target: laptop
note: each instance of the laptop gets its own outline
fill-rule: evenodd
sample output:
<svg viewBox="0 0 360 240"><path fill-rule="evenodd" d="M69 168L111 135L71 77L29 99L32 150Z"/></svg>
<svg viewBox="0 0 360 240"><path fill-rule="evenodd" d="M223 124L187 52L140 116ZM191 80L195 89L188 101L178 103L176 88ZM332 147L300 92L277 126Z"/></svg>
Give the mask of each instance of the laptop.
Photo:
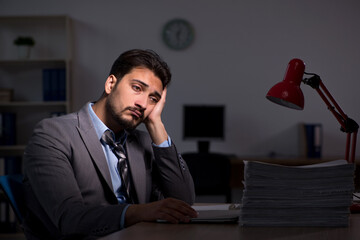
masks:
<svg viewBox="0 0 360 240"><path fill-rule="evenodd" d="M191 219L191 222L196 223L212 223L210 222L217 223L237 223L240 215L240 204L197 204L192 206L192 208L196 210L199 214L197 218L195 218Z"/></svg>

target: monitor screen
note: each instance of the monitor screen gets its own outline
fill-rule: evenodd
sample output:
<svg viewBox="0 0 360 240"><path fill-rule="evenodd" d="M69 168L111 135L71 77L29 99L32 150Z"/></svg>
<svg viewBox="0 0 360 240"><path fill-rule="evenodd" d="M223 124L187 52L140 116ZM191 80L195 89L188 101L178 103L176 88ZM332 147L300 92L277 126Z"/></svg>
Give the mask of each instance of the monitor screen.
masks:
<svg viewBox="0 0 360 240"><path fill-rule="evenodd" d="M185 105L183 111L184 120L183 123L183 135L184 139L208 140L217 139L224 139L224 124L225 106L219 105Z"/></svg>

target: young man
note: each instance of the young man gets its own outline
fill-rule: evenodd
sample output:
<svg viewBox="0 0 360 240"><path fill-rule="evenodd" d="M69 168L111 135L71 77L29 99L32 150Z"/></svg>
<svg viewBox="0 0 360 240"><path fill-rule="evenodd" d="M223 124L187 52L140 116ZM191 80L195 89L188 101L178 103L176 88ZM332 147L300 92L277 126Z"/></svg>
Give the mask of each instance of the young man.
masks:
<svg viewBox="0 0 360 240"><path fill-rule="evenodd" d="M187 222L198 214L190 207L195 197L193 182L185 162L178 153L163 124L161 114L165 104L167 84L171 81L171 75L167 65L155 52L135 49L123 53L114 63L105 84L104 92L98 101L86 104L79 112L56 118L45 119L38 124L24 154L24 183L27 211L24 223L25 234L30 239L81 239L108 234L141 221L154 221L161 219L174 223ZM146 124L147 132L135 130L140 123Z"/></svg>

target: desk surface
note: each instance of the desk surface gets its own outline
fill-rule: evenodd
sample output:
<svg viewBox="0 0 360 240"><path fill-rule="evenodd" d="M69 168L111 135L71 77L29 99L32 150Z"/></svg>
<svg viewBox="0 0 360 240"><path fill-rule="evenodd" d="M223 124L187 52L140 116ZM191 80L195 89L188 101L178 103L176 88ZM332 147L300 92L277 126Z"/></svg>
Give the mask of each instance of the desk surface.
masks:
<svg viewBox="0 0 360 240"><path fill-rule="evenodd" d="M358 240L360 237L360 214L352 214L350 217L350 226L345 228L312 227L241 227L237 224L206 224L202 223L180 224L158 223L140 223L123 230L122 230L99 239L104 240L118 240L123 239L140 240L161 240L165 239L180 240L205 239L210 240L214 239L233 240L231 239L252 240L266 239L273 240L277 239L280 240L337 240L343 239L350 240Z"/></svg>

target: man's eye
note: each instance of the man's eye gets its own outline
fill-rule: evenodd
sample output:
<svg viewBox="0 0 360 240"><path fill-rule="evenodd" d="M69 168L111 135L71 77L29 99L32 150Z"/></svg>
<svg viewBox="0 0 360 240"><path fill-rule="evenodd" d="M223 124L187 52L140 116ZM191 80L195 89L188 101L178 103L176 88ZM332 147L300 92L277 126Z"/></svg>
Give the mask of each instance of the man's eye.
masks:
<svg viewBox="0 0 360 240"><path fill-rule="evenodd" d="M158 98L154 97L150 97L150 100L155 103L156 103L160 100Z"/></svg>
<svg viewBox="0 0 360 240"><path fill-rule="evenodd" d="M132 87L134 91L138 92L142 90L141 89L139 86L135 85L132 86Z"/></svg>

